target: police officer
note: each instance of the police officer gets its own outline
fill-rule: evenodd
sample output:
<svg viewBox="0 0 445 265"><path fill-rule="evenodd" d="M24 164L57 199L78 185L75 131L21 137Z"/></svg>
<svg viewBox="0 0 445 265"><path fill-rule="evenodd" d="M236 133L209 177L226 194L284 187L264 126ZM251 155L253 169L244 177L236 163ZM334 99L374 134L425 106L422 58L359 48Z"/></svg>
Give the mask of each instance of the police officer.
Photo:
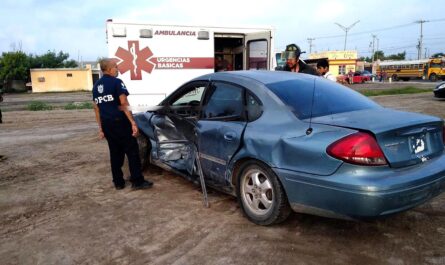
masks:
<svg viewBox="0 0 445 265"><path fill-rule="evenodd" d="M295 44L290 44L286 46L286 50L282 53L282 57L287 60L287 62L283 69L284 71L288 71L302 73L314 75L318 76L318 74L316 70L299 59L299 58L301 54L302 53L300 47Z"/></svg>
<svg viewBox="0 0 445 265"><path fill-rule="evenodd" d="M125 155L127 155L131 175L130 179L133 189L144 189L149 188L154 184L146 179L145 181L141 171L141 164L139 156L138 145L135 137L138 135L138 128L133 118L132 114L127 108L129 105L127 98L129 94L124 84L120 79L116 78L118 71L116 62L111 59L104 59L100 61L100 66L104 75L94 84L93 89L94 110L96 115L96 119L99 125L99 138L102 139L105 137L108 143L110 154L110 158L113 181L115 188L119 190L125 188L125 183L122 170Z"/></svg>

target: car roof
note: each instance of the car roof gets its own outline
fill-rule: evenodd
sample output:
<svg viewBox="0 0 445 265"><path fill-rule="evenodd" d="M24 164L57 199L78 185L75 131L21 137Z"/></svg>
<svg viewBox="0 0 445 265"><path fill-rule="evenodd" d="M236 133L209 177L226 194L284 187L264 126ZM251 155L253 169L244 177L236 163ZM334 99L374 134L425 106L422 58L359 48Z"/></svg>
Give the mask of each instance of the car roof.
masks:
<svg viewBox="0 0 445 265"><path fill-rule="evenodd" d="M254 70L248 70L244 71L232 71L220 72L209 74L195 78L194 80L220 80L233 81L237 79L250 79L263 84L266 85L274 83L279 82L290 80L308 81L312 80L318 76L315 76L306 74L289 72L285 71L276 71Z"/></svg>

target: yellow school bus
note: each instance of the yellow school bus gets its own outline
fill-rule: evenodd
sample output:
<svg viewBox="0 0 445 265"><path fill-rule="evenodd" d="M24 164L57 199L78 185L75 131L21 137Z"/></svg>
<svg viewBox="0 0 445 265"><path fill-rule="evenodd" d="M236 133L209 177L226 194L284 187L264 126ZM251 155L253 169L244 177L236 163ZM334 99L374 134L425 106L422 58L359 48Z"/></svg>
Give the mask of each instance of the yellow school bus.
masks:
<svg viewBox="0 0 445 265"><path fill-rule="evenodd" d="M378 65L377 70L377 75L379 76L382 74L388 78L392 78L393 82L394 81L402 80L407 81L411 79L419 79L423 78L424 74L425 68L429 60L427 59L420 60L414 60L392 61L383 61Z"/></svg>
<svg viewBox="0 0 445 265"><path fill-rule="evenodd" d="M441 79L445 80L445 57L441 57L443 58L433 58L428 61L425 67L425 78L428 79L433 82L438 81L436 80Z"/></svg>

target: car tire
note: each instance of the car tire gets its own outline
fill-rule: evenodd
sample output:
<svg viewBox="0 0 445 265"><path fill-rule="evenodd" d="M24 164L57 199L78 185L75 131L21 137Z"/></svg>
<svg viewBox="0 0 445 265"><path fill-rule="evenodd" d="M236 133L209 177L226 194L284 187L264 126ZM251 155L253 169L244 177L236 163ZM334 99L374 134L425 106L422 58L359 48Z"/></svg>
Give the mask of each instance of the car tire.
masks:
<svg viewBox="0 0 445 265"><path fill-rule="evenodd" d="M437 75L433 73L433 75L432 73L429 77L429 80L432 82L436 82L437 80Z"/></svg>
<svg viewBox="0 0 445 265"><path fill-rule="evenodd" d="M398 81L398 76L394 74L393 76L392 74L392 80L394 81Z"/></svg>
<svg viewBox="0 0 445 265"><path fill-rule="evenodd" d="M241 166L238 177L237 192L238 202L245 216L254 223L260 225L270 225L282 222L290 215L291 209L285 192L276 174L268 167L256 161L250 161Z"/></svg>
<svg viewBox="0 0 445 265"><path fill-rule="evenodd" d="M139 155L141 163L141 169L143 170L148 167L149 161L149 142L146 136L141 133L136 137L139 149Z"/></svg>

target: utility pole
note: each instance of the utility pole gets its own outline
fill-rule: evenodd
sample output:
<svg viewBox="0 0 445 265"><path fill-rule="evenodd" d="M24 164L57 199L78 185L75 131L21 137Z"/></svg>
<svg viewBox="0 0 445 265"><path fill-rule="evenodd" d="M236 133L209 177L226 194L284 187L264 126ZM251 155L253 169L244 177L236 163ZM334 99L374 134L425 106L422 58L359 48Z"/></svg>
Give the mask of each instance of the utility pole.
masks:
<svg viewBox="0 0 445 265"><path fill-rule="evenodd" d="M430 22L427 20L419 20L414 22L420 24L420 35L419 42L417 46L418 50L418 59L420 60L422 58L422 54L423 36L423 23L428 22Z"/></svg>
<svg viewBox="0 0 445 265"><path fill-rule="evenodd" d="M346 46L347 40L348 31L355 25L359 22L361 21L359 20L358 20L352 24L348 27L346 27L336 22L334 23L337 25L345 31L345 35L344 50L346 50Z"/></svg>
<svg viewBox="0 0 445 265"><path fill-rule="evenodd" d="M314 45L312 43L313 40L314 42L315 38L309 38L307 39L309 43L309 54L311 54L312 48Z"/></svg>
<svg viewBox="0 0 445 265"><path fill-rule="evenodd" d="M376 51L378 51L379 43L379 38L376 37L378 36L374 34L370 35L372 36L372 63L371 61L372 69L372 73L374 73L376 72L374 63L378 58L379 57L375 58ZM374 48L377 46L377 49ZM377 44L376 42L377 39Z"/></svg>

